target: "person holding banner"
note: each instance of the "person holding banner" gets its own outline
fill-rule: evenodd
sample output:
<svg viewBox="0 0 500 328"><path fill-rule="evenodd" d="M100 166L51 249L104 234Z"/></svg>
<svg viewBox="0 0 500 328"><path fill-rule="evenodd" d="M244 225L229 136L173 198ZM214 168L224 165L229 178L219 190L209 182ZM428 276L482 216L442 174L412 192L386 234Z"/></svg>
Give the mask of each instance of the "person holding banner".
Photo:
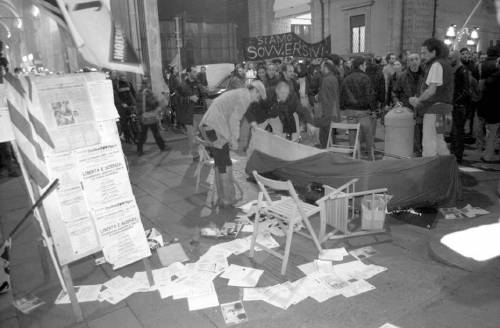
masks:
<svg viewBox="0 0 500 328"><path fill-rule="evenodd" d="M199 128L201 136L210 146L208 149L214 159L217 191L219 198L219 205L222 207L229 207L234 205L236 201L232 163L230 156L230 149L236 151L239 147L238 140L240 136L240 123L251 103L258 102L261 98L266 100L266 91L263 83L259 81L254 81L246 87L228 91L215 99L210 106L199 124Z"/></svg>

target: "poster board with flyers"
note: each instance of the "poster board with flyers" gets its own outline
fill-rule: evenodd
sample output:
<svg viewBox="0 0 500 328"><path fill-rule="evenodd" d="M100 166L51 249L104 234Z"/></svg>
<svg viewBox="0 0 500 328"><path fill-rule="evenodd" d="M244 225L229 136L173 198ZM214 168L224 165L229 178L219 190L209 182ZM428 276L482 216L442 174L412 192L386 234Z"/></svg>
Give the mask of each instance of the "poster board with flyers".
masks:
<svg viewBox="0 0 500 328"><path fill-rule="evenodd" d="M66 265L102 250L106 260L116 269L145 258L151 255L129 179L126 165L116 125L118 114L114 105L112 85L101 73L85 73L37 77L32 78L32 107L46 128L52 141L53 145L41 144L50 181L58 178L60 182L57 190L45 200L44 209L60 265Z"/></svg>

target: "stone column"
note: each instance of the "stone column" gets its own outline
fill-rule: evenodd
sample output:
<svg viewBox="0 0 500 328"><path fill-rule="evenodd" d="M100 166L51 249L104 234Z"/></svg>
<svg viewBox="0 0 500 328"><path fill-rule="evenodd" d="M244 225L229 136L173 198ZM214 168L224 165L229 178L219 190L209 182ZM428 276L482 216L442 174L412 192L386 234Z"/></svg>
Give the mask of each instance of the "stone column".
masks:
<svg viewBox="0 0 500 328"><path fill-rule="evenodd" d="M158 11L157 0L147 0L143 1L147 43L147 51L149 62L149 67L144 69L149 72L153 91L157 96L163 91L164 83L162 72L162 62L161 47L160 32Z"/></svg>

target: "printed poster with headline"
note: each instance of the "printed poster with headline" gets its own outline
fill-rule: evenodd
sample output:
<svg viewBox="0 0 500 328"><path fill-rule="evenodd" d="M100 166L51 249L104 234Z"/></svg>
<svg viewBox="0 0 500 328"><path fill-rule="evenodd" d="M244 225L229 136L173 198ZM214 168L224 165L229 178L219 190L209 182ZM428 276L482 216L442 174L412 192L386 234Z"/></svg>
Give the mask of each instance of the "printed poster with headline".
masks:
<svg viewBox="0 0 500 328"><path fill-rule="evenodd" d="M244 56L247 61L256 61L284 57L309 58L321 58L331 53L331 37L329 36L321 41L316 43L309 43L305 41L293 32L286 33L245 39L245 45Z"/></svg>
<svg viewBox="0 0 500 328"><path fill-rule="evenodd" d="M120 143L111 144L103 144L78 150L76 155L82 179L82 183L87 202L93 217L99 239L107 262L112 264L114 270L151 255L140 216L139 210L133 195Z"/></svg>

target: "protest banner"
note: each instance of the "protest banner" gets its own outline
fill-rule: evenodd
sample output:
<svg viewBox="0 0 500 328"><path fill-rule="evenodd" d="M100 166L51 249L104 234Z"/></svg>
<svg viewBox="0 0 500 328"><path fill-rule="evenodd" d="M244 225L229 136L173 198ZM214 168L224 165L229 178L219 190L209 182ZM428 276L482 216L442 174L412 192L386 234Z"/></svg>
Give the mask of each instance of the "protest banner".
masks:
<svg viewBox="0 0 500 328"><path fill-rule="evenodd" d="M246 39L244 55L245 59L249 61L256 61L281 57L314 58L321 58L331 53L331 37L329 36L321 41L316 43L308 43L294 33L290 32L286 33L266 36L262 36Z"/></svg>

